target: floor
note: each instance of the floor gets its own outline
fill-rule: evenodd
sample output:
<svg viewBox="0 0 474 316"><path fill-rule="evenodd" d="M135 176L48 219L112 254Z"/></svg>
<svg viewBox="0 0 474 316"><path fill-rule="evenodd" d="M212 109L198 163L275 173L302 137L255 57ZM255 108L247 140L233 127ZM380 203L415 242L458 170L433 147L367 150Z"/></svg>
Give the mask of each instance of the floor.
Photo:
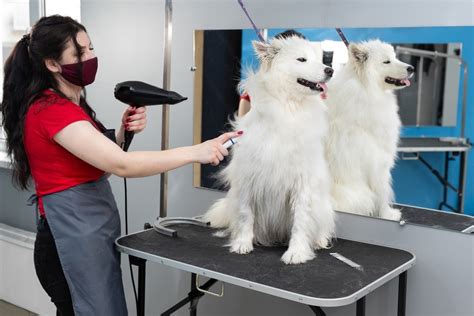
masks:
<svg viewBox="0 0 474 316"><path fill-rule="evenodd" d="M38 315L21 308L6 302L2 300L0 300L0 315L5 316L33 316Z"/></svg>

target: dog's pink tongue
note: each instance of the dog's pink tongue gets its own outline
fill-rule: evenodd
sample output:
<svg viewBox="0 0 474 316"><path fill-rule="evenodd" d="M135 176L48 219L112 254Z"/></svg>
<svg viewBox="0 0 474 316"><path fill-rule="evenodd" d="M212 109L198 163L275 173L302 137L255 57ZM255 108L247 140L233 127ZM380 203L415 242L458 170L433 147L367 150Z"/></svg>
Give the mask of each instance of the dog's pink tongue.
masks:
<svg viewBox="0 0 474 316"><path fill-rule="evenodd" d="M404 82L406 87L410 86L411 83L410 82L408 79L406 79L402 80L403 84Z"/></svg>
<svg viewBox="0 0 474 316"><path fill-rule="evenodd" d="M327 95L326 93L327 89L327 85L325 83L321 82L320 81L319 85L323 90L323 91L320 95L322 99L327 99Z"/></svg>

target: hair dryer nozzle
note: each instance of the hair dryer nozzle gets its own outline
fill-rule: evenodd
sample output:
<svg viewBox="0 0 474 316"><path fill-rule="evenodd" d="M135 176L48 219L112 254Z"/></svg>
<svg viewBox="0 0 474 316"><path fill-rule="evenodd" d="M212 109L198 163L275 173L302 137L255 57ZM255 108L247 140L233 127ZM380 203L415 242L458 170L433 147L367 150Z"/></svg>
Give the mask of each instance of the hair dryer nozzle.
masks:
<svg viewBox="0 0 474 316"><path fill-rule="evenodd" d="M127 82L118 83L115 87L114 94L115 98L127 104L135 106L144 106L166 104L176 104L188 99L173 91L170 91L159 88L140 81L125 81Z"/></svg>

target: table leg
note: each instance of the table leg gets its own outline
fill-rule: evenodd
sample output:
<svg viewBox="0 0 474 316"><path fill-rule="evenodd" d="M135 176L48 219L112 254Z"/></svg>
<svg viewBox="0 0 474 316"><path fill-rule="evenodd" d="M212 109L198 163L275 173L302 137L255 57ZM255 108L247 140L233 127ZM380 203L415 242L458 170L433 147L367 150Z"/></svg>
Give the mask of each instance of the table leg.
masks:
<svg viewBox="0 0 474 316"><path fill-rule="evenodd" d="M162 316L169 316L173 313L179 309L183 306L189 303L190 302L190 298L188 297L186 297L176 304L164 312L159 315Z"/></svg>
<svg viewBox="0 0 474 316"><path fill-rule="evenodd" d="M445 154L444 169L444 178L447 182L449 178L449 160L450 162L449 152L446 152ZM448 195L448 186L444 184L443 185L443 199L441 203L440 203L438 207L441 211L442 210L444 205L447 205Z"/></svg>
<svg viewBox="0 0 474 316"><path fill-rule="evenodd" d="M197 316L197 305L201 297L203 297L204 293L197 290L196 283L196 274L192 273L191 278L191 291L187 294L189 295L159 315L164 316L169 316L178 310L185 305L189 303L190 305L189 309L191 316ZM207 290L218 281L214 279L210 279L199 288Z"/></svg>
<svg viewBox="0 0 474 316"><path fill-rule="evenodd" d="M466 179L467 154L467 152L461 152L460 155L460 172L459 176L458 195L458 212L460 213L464 213L464 205L465 199L464 199Z"/></svg>
<svg viewBox="0 0 474 316"><path fill-rule="evenodd" d="M197 305L200 297L202 297L203 296L198 296L198 298L192 299L190 302L190 316L196 316L197 314ZM197 291L196 283L196 279L197 277L195 273L192 273L191 278L191 292L193 292Z"/></svg>
<svg viewBox="0 0 474 316"><path fill-rule="evenodd" d="M406 310L406 306L407 276L407 271L406 271L399 275L399 280L398 301L398 316L405 316Z"/></svg>
<svg viewBox="0 0 474 316"><path fill-rule="evenodd" d="M146 269L146 260L141 258L135 257L130 255L129 258L131 264L134 265L138 266L138 285L137 304L136 308L137 312L137 316L145 316L145 291Z"/></svg>
<svg viewBox="0 0 474 316"><path fill-rule="evenodd" d="M444 178L439 172L439 171L432 166L420 155L418 158L419 161L428 168L433 175L438 179L443 186L443 199L441 203L439 204L439 208L442 209L443 205L447 207L451 210L456 211L447 201L447 192L448 188L452 189L453 191L457 193L459 192L459 188L454 187L448 180L449 168L449 153L445 153L445 165Z"/></svg>
<svg viewBox="0 0 474 316"><path fill-rule="evenodd" d="M366 298L365 296L361 298L356 302L356 316L365 316L365 308Z"/></svg>
<svg viewBox="0 0 474 316"><path fill-rule="evenodd" d="M317 316L326 316L325 312L318 306L316 306L308 305L315 314Z"/></svg>

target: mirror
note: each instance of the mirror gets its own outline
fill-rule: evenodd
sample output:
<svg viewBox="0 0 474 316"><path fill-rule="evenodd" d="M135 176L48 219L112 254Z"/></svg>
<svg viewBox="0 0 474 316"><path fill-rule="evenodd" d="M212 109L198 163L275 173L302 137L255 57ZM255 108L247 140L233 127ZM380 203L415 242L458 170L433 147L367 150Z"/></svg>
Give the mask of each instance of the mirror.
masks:
<svg viewBox="0 0 474 316"><path fill-rule="evenodd" d="M415 44L394 44L398 57L402 61L412 65L418 70L410 88L397 91L398 103L400 107L400 115L403 125L408 126L414 125L415 126L429 125L438 126L456 126L456 119L461 68L461 64L457 58L461 53L461 43L453 43Z"/></svg>
<svg viewBox="0 0 474 316"><path fill-rule="evenodd" d="M343 29L348 41L360 41L378 38L393 45L400 60L415 66L416 71L410 87L396 91L403 128L402 135L412 127L421 133L408 136L426 136L427 131L436 130L440 136L453 136L453 131L459 124L460 109L463 78L460 58L463 54L462 36L458 36L459 28L413 28ZM258 63L250 42L257 39L255 32L249 28L245 30L196 30L194 34L195 64L194 107L194 142L198 143L217 136L230 128L229 119L233 119L237 113L240 97L238 85L248 68L256 69ZM296 29L310 40L321 42L324 53L324 62L331 65L336 72L347 62L347 50L334 29ZM409 170L403 170L403 177L394 177L394 188L397 202L404 204L436 209L439 202L435 196L429 203L417 203L417 191L398 190L397 185L413 184L414 179L398 179L409 178ZM194 165L194 186L214 190L224 191L228 189L217 183L215 174L227 164L225 160L219 167ZM269 38L285 29L269 29L265 31ZM400 169L408 169L402 162L395 167L400 174ZM441 35L437 37L426 36L430 31ZM407 206L398 206L408 211ZM420 163L416 168L423 168Z"/></svg>

